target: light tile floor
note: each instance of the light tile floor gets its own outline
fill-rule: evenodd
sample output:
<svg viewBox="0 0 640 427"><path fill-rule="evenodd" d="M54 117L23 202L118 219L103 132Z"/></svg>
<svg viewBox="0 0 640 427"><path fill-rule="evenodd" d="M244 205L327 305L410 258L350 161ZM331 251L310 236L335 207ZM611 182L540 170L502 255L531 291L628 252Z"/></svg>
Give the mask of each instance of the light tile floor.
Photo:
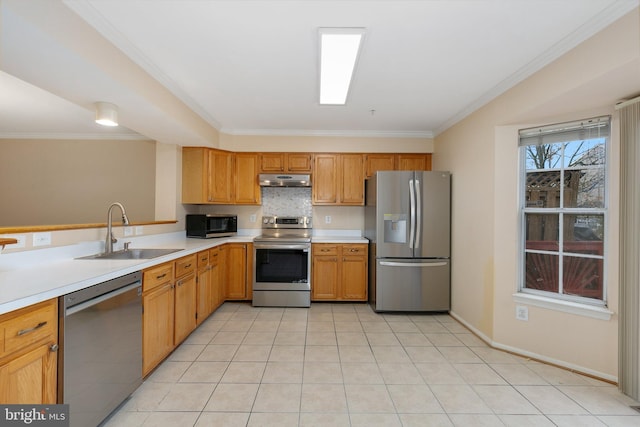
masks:
<svg viewBox="0 0 640 427"><path fill-rule="evenodd" d="M490 348L448 315L375 314L367 304L313 304L310 309L288 308L255 308L243 303L225 303L158 367L107 423L109 427L170 426L387 426L640 426L640 414L630 407L638 403L621 394L615 386L557 368Z"/></svg>

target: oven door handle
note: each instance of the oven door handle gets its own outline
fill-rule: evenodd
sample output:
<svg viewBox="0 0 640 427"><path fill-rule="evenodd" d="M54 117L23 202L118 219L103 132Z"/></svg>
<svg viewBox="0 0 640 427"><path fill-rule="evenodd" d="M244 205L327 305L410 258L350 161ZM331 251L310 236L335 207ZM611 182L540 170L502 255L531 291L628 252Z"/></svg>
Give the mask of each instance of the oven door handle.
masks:
<svg viewBox="0 0 640 427"><path fill-rule="evenodd" d="M306 252L310 250L310 244L297 244L275 243L254 243L254 247L257 251L257 249L283 249L302 250Z"/></svg>

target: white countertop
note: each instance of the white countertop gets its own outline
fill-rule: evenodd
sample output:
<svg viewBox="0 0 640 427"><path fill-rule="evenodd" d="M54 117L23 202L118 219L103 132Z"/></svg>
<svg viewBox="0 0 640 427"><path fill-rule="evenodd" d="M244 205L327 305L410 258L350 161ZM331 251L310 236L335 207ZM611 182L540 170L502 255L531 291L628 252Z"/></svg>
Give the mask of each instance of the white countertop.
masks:
<svg viewBox="0 0 640 427"><path fill-rule="evenodd" d="M66 294L118 277L229 242L252 242L254 236L238 236L230 238L212 239L198 239L186 238L183 232L132 239L131 248L173 248L182 250L163 256L151 259L127 260L79 260L73 258L98 253L102 251L93 244L81 244L64 247L0 255L0 314L11 311Z"/></svg>
<svg viewBox="0 0 640 427"><path fill-rule="evenodd" d="M54 298L115 278L226 243L233 242L252 242L254 235L239 235L231 238L209 239L200 239L186 238L183 232L146 236L126 239L132 241L131 248L173 248L182 250L167 255L151 259L137 260L79 260L75 258L101 252L100 242L92 242L54 248L6 254L0 255L0 314L28 306L43 301ZM336 233L336 235L314 235L311 243L368 243L367 239L358 236ZM119 245L114 250L122 249Z"/></svg>

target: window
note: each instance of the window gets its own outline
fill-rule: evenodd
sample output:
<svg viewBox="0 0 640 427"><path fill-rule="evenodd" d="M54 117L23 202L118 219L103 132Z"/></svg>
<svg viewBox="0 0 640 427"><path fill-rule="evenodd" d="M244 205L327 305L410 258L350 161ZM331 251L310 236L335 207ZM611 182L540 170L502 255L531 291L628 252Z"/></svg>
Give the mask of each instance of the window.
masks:
<svg viewBox="0 0 640 427"><path fill-rule="evenodd" d="M604 243L606 239L606 167L607 147L610 131L610 117L606 116L582 121L521 130L519 134L522 166L521 187L522 271L520 291L577 302L604 305L606 301L604 276L605 260Z"/></svg>

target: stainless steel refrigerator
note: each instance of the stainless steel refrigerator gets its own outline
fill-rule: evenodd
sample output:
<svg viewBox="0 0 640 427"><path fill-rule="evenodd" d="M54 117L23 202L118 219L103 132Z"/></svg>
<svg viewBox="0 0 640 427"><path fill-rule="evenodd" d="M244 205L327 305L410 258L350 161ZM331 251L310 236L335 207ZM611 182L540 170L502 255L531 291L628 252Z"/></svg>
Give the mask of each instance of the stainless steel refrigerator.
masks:
<svg viewBox="0 0 640 427"><path fill-rule="evenodd" d="M375 311L427 311L442 312L450 310L450 210L451 176L449 172L427 171L380 171L366 181L365 226L365 236L370 240L369 279L369 300Z"/></svg>

